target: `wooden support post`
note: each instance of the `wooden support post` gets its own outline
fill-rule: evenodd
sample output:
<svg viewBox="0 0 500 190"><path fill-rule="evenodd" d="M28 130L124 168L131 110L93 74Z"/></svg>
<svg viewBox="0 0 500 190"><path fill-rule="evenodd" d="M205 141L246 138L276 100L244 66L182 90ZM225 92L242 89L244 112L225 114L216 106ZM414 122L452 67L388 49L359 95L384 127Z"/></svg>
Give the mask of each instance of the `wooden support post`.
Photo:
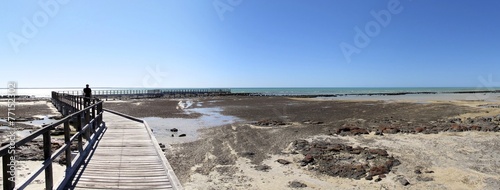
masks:
<svg viewBox="0 0 500 190"><path fill-rule="evenodd" d="M64 131L65 143L69 145L65 151L66 155L66 171L69 171L69 168L71 168L71 160L72 162L71 156L72 158L71 151L71 146L72 142L70 140L70 130L71 130L69 125L69 121L65 121L67 122L64 122Z"/></svg>
<svg viewBox="0 0 500 190"><path fill-rule="evenodd" d="M50 161L51 157L51 140L50 131L47 131L47 132L43 134L43 143L44 159L48 165L46 169L45 167L45 183L46 187L45 189L49 190L53 189L53 177L52 162Z"/></svg>
<svg viewBox="0 0 500 190"><path fill-rule="evenodd" d="M16 173L15 163L13 166L11 162L15 162L15 161L15 159L12 159L13 155L8 153L2 157L3 177L3 189L6 190L10 190L14 189L15 185L15 171Z"/></svg>
<svg viewBox="0 0 500 190"><path fill-rule="evenodd" d="M83 124L82 118L82 114L78 114L77 117L77 132L81 133L80 134L78 137L78 150L80 154L83 152L83 136L82 138L83 133L81 132L82 130L82 122Z"/></svg>
<svg viewBox="0 0 500 190"><path fill-rule="evenodd" d="M62 110L61 111L63 116L66 116L67 114L67 110L66 106L62 106Z"/></svg>
<svg viewBox="0 0 500 190"><path fill-rule="evenodd" d="M98 108L98 112L100 115L98 126L100 126L102 124L103 120L103 103L101 103L103 102L99 103Z"/></svg>
<svg viewBox="0 0 500 190"><path fill-rule="evenodd" d="M92 109L92 118L95 118L95 114L97 113L95 113L96 109L96 106L93 106ZM93 99L92 101L92 105L95 105L96 103L96 99Z"/></svg>
<svg viewBox="0 0 500 190"><path fill-rule="evenodd" d="M91 133L90 132L92 127L90 121L90 110L85 110L85 125L83 126L88 125L89 125L86 129L85 131L87 142L91 141L90 140Z"/></svg>

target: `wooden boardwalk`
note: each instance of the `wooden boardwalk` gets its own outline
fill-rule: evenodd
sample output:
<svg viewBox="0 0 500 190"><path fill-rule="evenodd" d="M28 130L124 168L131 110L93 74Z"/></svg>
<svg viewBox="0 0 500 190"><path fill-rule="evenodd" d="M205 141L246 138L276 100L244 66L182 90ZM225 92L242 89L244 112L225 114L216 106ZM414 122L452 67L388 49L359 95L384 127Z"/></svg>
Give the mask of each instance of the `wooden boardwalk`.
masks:
<svg viewBox="0 0 500 190"><path fill-rule="evenodd" d="M178 180L162 152L147 123L143 123L133 118L129 118L105 110L103 117L107 128L100 140L94 147L96 147L79 170L72 182L72 188L77 189L182 189Z"/></svg>

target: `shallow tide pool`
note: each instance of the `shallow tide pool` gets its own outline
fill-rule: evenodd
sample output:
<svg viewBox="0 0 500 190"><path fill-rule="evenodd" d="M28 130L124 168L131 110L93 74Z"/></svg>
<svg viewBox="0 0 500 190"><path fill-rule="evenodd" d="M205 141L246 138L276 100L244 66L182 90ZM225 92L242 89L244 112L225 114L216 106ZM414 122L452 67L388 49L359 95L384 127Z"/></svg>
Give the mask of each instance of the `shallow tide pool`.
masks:
<svg viewBox="0 0 500 190"><path fill-rule="evenodd" d="M196 113L203 114L198 118L193 119L177 118L169 118L151 117L147 117L143 118L153 130L153 133L159 142L171 144L182 143L189 142L197 140L200 135L198 131L200 129L213 127L226 125L234 123L241 120L238 118L233 116L221 115L222 108L215 108L196 108L184 109L185 112L190 113ZM178 132L170 132L174 128L178 129ZM186 137L180 137L178 136L185 133Z"/></svg>

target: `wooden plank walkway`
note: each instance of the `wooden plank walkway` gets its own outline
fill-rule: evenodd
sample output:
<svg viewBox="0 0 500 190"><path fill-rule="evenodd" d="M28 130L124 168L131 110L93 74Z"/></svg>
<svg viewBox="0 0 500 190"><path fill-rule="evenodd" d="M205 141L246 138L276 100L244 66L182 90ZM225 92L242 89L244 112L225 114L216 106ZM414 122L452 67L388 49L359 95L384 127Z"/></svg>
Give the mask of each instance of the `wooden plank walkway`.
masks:
<svg viewBox="0 0 500 190"><path fill-rule="evenodd" d="M156 140L146 123L142 123L131 119L108 112L104 112L104 120L107 128L96 148L85 162L73 180L73 188L78 189L182 189L178 180L160 149Z"/></svg>

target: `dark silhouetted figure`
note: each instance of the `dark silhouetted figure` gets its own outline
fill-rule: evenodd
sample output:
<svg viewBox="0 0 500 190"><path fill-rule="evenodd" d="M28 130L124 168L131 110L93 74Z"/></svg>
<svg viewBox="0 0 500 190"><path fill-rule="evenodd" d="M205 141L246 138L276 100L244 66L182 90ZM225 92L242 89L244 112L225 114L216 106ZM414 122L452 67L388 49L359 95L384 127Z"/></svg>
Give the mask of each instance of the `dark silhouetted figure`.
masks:
<svg viewBox="0 0 500 190"><path fill-rule="evenodd" d="M88 84L86 84L86 88L83 89L84 95L84 107L90 106L90 102L92 94L91 87L90 89Z"/></svg>

